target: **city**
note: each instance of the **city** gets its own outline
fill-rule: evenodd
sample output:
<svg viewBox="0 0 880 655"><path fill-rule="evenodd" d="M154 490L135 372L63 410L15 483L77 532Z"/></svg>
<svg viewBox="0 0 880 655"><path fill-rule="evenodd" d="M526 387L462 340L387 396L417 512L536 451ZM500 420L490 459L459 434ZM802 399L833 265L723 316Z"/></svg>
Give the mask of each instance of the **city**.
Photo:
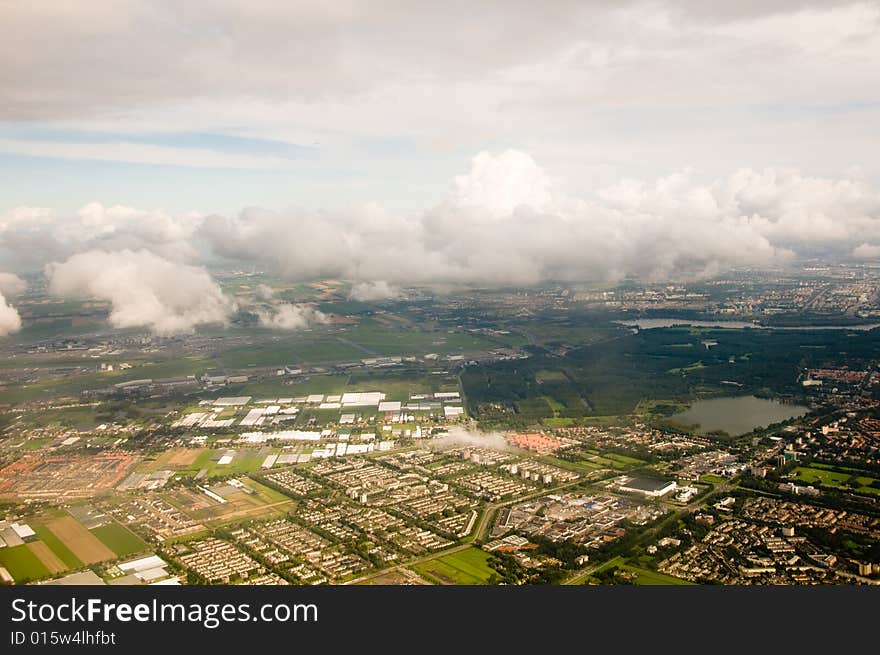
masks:
<svg viewBox="0 0 880 655"><path fill-rule="evenodd" d="M762 284L760 275L669 287L587 292L583 284L499 293L475 290L444 296L413 288L397 298L352 303L347 283L335 279L293 288L263 274L228 273L222 284L244 304L257 285L270 285L332 318L320 328L292 332L207 330L186 339L101 331L101 304L68 305L61 316L38 290L29 293L18 306L32 327L3 345L3 428L0 493L5 515L0 532L0 575L6 583L143 585L196 584L880 584L880 392L875 319L880 309L880 281L869 266L824 270L806 267L798 274ZM41 320L57 328L76 318L76 336L43 337ZM637 367L623 362L641 352Z"/></svg>

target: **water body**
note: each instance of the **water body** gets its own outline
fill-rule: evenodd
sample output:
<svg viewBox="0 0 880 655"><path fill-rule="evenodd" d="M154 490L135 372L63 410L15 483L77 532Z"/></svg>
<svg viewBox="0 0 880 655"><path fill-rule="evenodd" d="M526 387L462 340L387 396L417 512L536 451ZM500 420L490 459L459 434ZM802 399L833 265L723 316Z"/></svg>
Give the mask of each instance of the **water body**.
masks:
<svg viewBox="0 0 880 655"><path fill-rule="evenodd" d="M826 325L776 326L768 326L753 322L720 320L714 321L667 318L641 318L643 319L617 321L618 324L641 329L648 329L678 327L698 327L728 329L794 330L834 330L867 331L880 327L880 323L876 323L853 325Z"/></svg>
<svg viewBox="0 0 880 655"><path fill-rule="evenodd" d="M738 436L749 432L754 429L806 414L809 409L803 406L764 399L753 396L741 396L697 401L685 411L671 416L670 420L685 426L699 425L698 432L702 434L722 430L732 436Z"/></svg>

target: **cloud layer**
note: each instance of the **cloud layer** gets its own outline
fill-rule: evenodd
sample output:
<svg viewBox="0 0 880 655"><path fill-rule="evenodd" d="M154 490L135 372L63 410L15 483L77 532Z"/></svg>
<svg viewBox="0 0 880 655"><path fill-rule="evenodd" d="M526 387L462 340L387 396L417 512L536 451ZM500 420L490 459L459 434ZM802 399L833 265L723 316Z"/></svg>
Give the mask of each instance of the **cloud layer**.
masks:
<svg viewBox="0 0 880 655"><path fill-rule="evenodd" d="M8 261L21 268L39 268L47 262L68 257L73 254L93 249L110 251L131 250L147 250L176 261L193 260L197 255L193 239L202 219L201 215L193 213L171 214L161 210L146 211L120 205L106 206L98 202L91 202L71 215L58 215L50 209L32 206L22 206L0 215L0 260Z"/></svg>
<svg viewBox="0 0 880 655"><path fill-rule="evenodd" d="M167 213L91 203L71 217L57 217L47 210L22 206L0 217L0 251L29 257L29 264L64 261L46 266L51 292L64 297L93 297L112 302L111 322L118 327L146 326L161 334L192 330L196 325L224 321L234 306L212 279L205 267L212 264L259 265L294 281L338 276L352 281L351 298L368 301L397 297L402 286L531 285L546 281L618 280L630 276L650 281L707 277L735 267L782 266L803 254L872 259L880 252L880 198L855 169L837 179L808 176L789 168L741 169L707 184L695 182L688 169L651 181L625 179L584 199L569 194L525 152L510 150L495 154L483 151L473 158L469 172L454 177L446 199L424 211L398 212L373 204L336 211L246 209L236 216ZM307 306L268 304L258 314L263 325L280 329L297 329L322 322L322 315ZM270 302L271 289L258 288L257 296Z"/></svg>
<svg viewBox="0 0 880 655"><path fill-rule="evenodd" d="M112 252L92 250L74 255L64 262L49 264L46 269L50 293L63 298L104 300L111 304L110 323L117 328L146 327L161 335L190 332L199 324L225 323L234 305L205 270L191 266L174 263L145 250Z"/></svg>
<svg viewBox="0 0 880 655"><path fill-rule="evenodd" d="M856 173L841 179L814 178L787 169L743 169L707 185L693 182L688 170L653 181L624 180L586 200L565 195L528 154L511 150L495 155L485 152L474 157L469 174L455 177L448 199L430 210L404 215L372 205L341 212L273 211L249 208L234 218L206 217L198 233L223 258L271 263L274 269L293 280L337 276L359 281L352 294L364 298L386 296L383 285L430 284L533 284L546 280L619 279L628 275L653 280L711 275L735 266L773 266L785 263L798 253L824 252L842 256L859 244L880 243L880 198Z"/></svg>

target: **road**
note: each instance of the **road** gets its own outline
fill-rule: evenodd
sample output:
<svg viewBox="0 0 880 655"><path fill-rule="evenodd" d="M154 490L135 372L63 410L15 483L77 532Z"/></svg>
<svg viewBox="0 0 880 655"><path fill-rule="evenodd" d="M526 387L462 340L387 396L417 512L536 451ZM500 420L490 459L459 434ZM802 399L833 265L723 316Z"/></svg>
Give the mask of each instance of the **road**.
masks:
<svg viewBox="0 0 880 655"><path fill-rule="evenodd" d="M711 498L729 491L734 485L731 480L713 487L715 488L705 496L702 496L686 505L675 509L673 513L640 535L639 542L643 542L649 539L669 523L707 503ZM608 559L578 571L561 583L565 585L576 585L581 584L593 573L598 569L609 563Z"/></svg>
<svg viewBox="0 0 880 655"><path fill-rule="evenodd" d="M339 342L352 347L372 357L380 356L379 354L361 345L342 337L337 336L336 339Z"/></svg>
<svg viewBox="0 0 880 655"><path fill-rule="evenodd" d="M434 559L465 550L473 546L474 542L482 541L488 532L491 521L498 509L506 505L517 503L559 491L583 482L583 477L572 482L548 489L543 489L535 493L501 502L493 503L487 505L474 531L472 541L439 551L427 554L391 567L372 572L346 582L345 585L357 584L399 570Z"/></svg>

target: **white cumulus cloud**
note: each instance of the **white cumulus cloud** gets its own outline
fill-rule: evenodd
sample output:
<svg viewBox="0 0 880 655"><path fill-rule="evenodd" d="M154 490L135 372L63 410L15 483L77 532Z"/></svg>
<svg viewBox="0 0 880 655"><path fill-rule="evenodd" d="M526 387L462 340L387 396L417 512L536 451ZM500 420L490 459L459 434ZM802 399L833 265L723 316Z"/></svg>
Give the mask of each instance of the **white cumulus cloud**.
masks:
<svg viewBox="0 0 880 655"><path fill-rule="evenodd" d="M303 304L283 303L268 309L261 309L256 312L261 324L266 327L279 330L300 330L327 323L328 319L326 315L313 307Z"/></svg>
<svg viewBox="0 0 880 655"><path fill-rule="evenodd" d="M18 276L11 273L0 272L0 293L4 294L5 296L12 297L19 295L25 291L27 287L27 283Z"/></svg>
<svg viewBox="0 0 880 655"><path fill-rule="evenodd" d="M12 305L8 304L7 297L13 297L23 292L26 288L26 283L16 275L4 272L0 272L0 337L6 336L21 329L21 319L17 310Z"/></svg>
<svg viewBox="0 0 880 655"><path fill-rule="evenodd" d="M201 224L202 216L196 213L171 214L162 210L143 210L121 205L106 206L98 202L90 202L72 214L58 215L49 208L22 206L0 215L0 255L20 266L38 267L47 262L65 258L75 253L95 249L112 251L146 249L166 258L183 261L198 257L192 239Z"/></svg>
<svg viewBox="0 0 880 655"><path fill-rule="evenodd" d="M401 290L397 287L383 280L378 280L371 282L360 282L353 285L349 295L351 299L365 302L397 298L401 296Z"/></svg>
<svg viewBox="0 0 880 655"><path fill-rule="evenodd" d="M133 251L127 250L113 252L94 250L74 255L62 263L51 263L46 268L50 293L63 298L87 299L92 298L106 301L111 304L110 322L116 328L147 327L157 334L167 335L191 332L198 325L225 322L234 305L207 272L203 269L170 261L146 250Z"/></svg>
<svg viewBox="0 0 880 655"><path fill-rule="evenodd" d="M653 181L624 180L587 199L562 194L548 176L525 152L507 151L500 154L481 153L474 159L469 173L455 178L448 199L426 211L401 214L372 205L336 212L245 210L237 218L207 217L199 234L224 258L271 263L278 272L294 280L338 276L356 281L357 295L405 284L532 284L547 280L617 279L629 275L650 279L708 276L735 266L768 266L786 262L798 252L824 248L842 255L880 231L880 202L877 194L858 178L827 179L804 176L796 171L744 169L708 184L695 183L688 169Z"/></svg>
<svg viewBox="0 0 880 655"><path fill-rule="evenodd" d="M2 293L0 293L0 337L5 336L18 331L21 327L21 319L19 313L15 308L8 304L6 299Z"/></svg>

